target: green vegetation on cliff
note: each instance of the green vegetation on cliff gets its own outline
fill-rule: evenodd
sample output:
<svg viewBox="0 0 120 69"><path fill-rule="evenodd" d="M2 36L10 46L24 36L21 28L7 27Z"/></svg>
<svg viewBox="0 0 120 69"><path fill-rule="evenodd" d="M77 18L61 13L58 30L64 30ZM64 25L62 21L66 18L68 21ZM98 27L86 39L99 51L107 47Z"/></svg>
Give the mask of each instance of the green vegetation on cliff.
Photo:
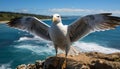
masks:
<svg viewBox="0 0 120 69"><path fill-rule="evenodd" d="M35 14L23 13L10 12L8 12L0 11L0 21L9 21L9 20L17 17L28 16L34 16L40 19L50 19L50 16L40 15Z"/></svg>

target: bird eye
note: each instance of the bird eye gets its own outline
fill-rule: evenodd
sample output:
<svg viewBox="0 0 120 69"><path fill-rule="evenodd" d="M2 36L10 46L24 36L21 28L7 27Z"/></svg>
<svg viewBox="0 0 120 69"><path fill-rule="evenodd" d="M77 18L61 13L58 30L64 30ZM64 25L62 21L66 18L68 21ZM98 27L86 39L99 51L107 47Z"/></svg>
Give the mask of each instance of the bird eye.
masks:
<svg viewBox="0 0 120 69"><path fill-rule="evenodd" d="M59 18L61 16L56 16Z"/></svg>

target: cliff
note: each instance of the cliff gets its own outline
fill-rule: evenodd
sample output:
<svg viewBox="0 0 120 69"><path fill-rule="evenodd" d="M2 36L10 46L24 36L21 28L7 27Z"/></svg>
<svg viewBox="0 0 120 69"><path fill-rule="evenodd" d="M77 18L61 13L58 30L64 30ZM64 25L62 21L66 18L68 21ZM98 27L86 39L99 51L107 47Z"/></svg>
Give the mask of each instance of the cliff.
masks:
<svg viewBox="0 0 120 69"><path fill-rule="evenodd" d="M79 53L79 55L74 56L70 55L68 56L67 61L67 68L65 69L120 69L120 53L105 54L96 52L91 52L89 53ZM50 57L44 61L40 61L40 60L35 62L35 64L29 64L27 65L23 64L18 66L17 69L61 69L61 67L65 59L64 56L64 54L59 54L57 58L53 56L54 57Z"/></svg>

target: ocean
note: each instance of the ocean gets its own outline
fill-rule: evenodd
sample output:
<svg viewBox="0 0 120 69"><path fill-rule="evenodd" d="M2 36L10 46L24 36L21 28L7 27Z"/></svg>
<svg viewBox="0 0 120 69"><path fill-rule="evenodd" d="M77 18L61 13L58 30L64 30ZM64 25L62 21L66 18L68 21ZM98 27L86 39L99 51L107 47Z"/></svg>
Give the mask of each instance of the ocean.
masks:
<svg viewBox="0 0 120 69"><path fill-rule="evenodd" d="M53 44L49 41L47 41L38 37L39 36L32 35L24 31L22 31L12 28L9 27L5 24L0 24L0 69L15 69L15 67L21 64L24 64L33 63L37 60L43 60L50 56L54 56L55 55L55 51L53 47ZM120 27L118 27L114 30L104 31L100 32L96 32L92 33L80 40L79 40L71 45L77 47L77 49L81 52L89 52L93 51L105 53L107 54L116 52L120 52ZM63 20L64 25L65 24L69 24L74 21L77 20L73 18L71 19L67 19ZM50 25L52 21L48 20L43 21Z"/></svg>

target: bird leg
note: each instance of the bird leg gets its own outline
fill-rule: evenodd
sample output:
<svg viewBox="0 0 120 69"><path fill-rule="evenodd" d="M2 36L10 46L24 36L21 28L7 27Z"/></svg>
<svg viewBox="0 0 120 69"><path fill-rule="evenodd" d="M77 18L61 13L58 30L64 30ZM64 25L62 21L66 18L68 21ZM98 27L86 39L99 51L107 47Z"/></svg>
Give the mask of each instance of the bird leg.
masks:
<svg viewBox="0 0 120 69"><path fill-rule="evenodd" d="M65 56L65 59L62 66L62 69L66 69L67 65L67 56Z"/></svg>
<svg viewBox="0 0 120 69"><path fill-rule="evenodd" d="M67 58L68 50L66 50L65 57L65 59L62 66L62 69L66 69L67 67Z"/></svg>
<svg viewBox="0 0 120 69"><path fill-rule="evenodd" d="M57 57L58 49L56 45L55 47L56 55L56 59Z"/></svg>

